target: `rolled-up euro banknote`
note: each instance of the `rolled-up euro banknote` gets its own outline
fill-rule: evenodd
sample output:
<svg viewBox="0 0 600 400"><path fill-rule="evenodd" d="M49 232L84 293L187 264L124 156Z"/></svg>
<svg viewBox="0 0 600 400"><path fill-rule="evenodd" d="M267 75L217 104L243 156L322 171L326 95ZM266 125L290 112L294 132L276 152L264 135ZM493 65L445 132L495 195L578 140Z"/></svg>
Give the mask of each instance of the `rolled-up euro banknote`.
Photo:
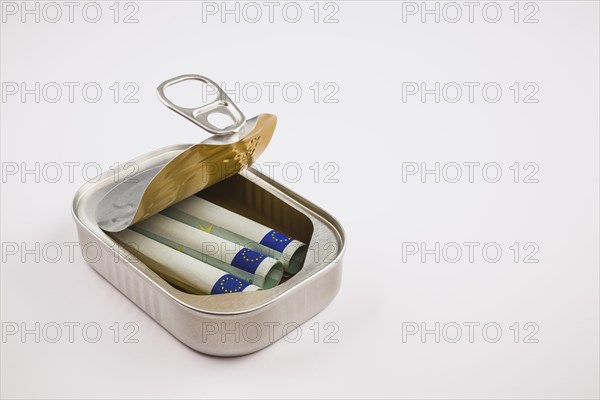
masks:
<svg viewBox="0 0 600 400"><path fill-rule="evenodd" d="M248 239L261 245L256 250L266 255L271 255L281 261L286 272L292 275L302 269L307 250L307 245L300 241L294 239L252 220L237 214L197 196L192 196L168 208L163 213L184 223L194 225L196 221L190 219L180 213L173 212L174 209L200 220L200 224L209 224L204 228L213 234L248 247L244 240ZM262 252L264 247L274 250L274 252Z"/></svg>
<svg viewBox="0 0 600 400"><path fill-rule="evenodd" d="M171 248L130 229L111 234L136 256L142 259L146 257L154 262L153 266L158 274L164 277L167 281L173 280L174 284L191 289L197 294L222 294L240 292L256 291L260 288L199 260Z"/></svg>
<svg viewBox="0 0 600 400"><path fill-rule="evenodd" d="M205 231L188 225L163 215L158 214L134 225L131 229L182 252L252 283L262 288L272 288L280 282L283 274L283 266L281 262L241 245L211 234Z"/></svg>

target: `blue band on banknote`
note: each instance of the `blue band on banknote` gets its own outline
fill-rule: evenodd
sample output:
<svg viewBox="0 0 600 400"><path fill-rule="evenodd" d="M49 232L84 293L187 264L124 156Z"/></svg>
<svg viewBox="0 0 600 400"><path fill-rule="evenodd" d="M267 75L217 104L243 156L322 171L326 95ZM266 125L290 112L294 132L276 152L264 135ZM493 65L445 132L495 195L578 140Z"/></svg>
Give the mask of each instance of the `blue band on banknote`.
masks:
<svg viewBox="0 0 600 400"><path fill-rule="evenodd" d="M211 294L221 294L230 293L241 292L250 284L230 274L225 274L216 282L211 291Z"/></svg>
<svg viewBox="0 0 600 400"><path fill-rule="evenodd" d="M235 255L230 264L235 267L243 270L253 274L255 273L258 267L265 258L265 256L257 252L251 250L247 248L243 248Z"/></svg>
<svg viewBox="0 0 600 400"><path fill-rule="evenodd" d="M282 233L272 230L266 234L260 242L260 244L275 250L281 253L293 239Z"/></svg>

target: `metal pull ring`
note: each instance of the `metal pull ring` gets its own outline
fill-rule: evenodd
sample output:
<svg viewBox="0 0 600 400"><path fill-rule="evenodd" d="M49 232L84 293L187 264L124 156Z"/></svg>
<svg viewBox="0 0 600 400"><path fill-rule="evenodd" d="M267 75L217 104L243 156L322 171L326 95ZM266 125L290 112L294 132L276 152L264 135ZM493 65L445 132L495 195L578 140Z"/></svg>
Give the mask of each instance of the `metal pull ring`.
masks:
<svg viewBox="0 0 600 400"><path fill-rule="evenodd" d="M162 103L172 110L186 118L210 133L216 135L225 135L240 132L246 122L245 117L242 113L221 88L213 81L203 76L192 74L186 74L168 80L160 84L157 89L158 96ZM197 108L187 108L178 106L168 99L165 94L165 89L170 86L188 80L198 80L212 87L218 92L218 97L215 101ZM229 117L234 122L225 128L219 128L209 122L208 117L212 114L223 114Z"/></svg>

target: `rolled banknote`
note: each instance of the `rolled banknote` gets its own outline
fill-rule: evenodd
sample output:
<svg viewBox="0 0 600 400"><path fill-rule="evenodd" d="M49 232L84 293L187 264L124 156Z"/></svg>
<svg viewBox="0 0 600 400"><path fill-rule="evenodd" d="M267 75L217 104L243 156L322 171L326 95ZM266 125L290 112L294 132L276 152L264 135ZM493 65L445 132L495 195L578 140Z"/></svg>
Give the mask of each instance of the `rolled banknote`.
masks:
<svg viewBox="0 0 600 400"><path fill-rule="evenodd" d="M191 256L263 288L272 288L280 282L283 274L283 266L281 262L238 244L206 232L163 215L158 214L134 225L131 229Z"/></svg>
<svg viewBox="0 0 600 400"><path fill-rule="evenodd" d="M162 213L187 224L196 226L215 235L251 248L277 259L282 262L285 272L292 275L302 268L307 251L307 245L300 241L296 240L252 220L237 214L197 196L192 196L175 204ZM248 241L255 242L261 246L254 246L248 245Z"/></svg>
<svg viewBox="0 0 600 400"><path fill-rule="evenodd" d="M257 291L258 287L201 261L169 247L130 229L110 234L114 237L137 257L143 260L147 258L153 261L152 265L158 274L164 277L167 281L172 280L177 285L190 289L197 294L223 294L227 293Z"/></svg>

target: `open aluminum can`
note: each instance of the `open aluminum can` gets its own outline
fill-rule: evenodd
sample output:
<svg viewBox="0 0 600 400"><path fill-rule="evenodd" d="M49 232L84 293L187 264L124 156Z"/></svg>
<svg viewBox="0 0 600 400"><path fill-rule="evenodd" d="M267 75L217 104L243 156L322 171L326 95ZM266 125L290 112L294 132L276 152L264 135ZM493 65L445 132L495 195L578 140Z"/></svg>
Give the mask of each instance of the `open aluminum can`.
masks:
<svg viewBox="0 0 600 400"><path fill-rule="evenodd" d="M345 238L343 229L333 217L317 206L249 166L266 148L275 129L276 117L267 113L247 120L216 83L200 75L184 75L165 82L158 87L159 98L171 109L214 135L200 144L171 146L148 153L121 165L117 171L107 170L96 182L84 184L75 195L72 208L83 256L90 266L179 340L197 351L215 356L237 356L255 352L273 343L325 308L332 300L340 289ZM169 283L142 261L112 239L109 232L118 232L190 196L197 194L214 203L300 240L308 244L307 256L300 271L275 287L259 291L213 295L199 295L186 292ZM164 94L165 87L190 79L201 81L213 87L219 95L216 101L196 109L182 108L172 103ZM213 113L225 114L232 120L231 126L219 128L211 124L208 117Z"/></svg>

